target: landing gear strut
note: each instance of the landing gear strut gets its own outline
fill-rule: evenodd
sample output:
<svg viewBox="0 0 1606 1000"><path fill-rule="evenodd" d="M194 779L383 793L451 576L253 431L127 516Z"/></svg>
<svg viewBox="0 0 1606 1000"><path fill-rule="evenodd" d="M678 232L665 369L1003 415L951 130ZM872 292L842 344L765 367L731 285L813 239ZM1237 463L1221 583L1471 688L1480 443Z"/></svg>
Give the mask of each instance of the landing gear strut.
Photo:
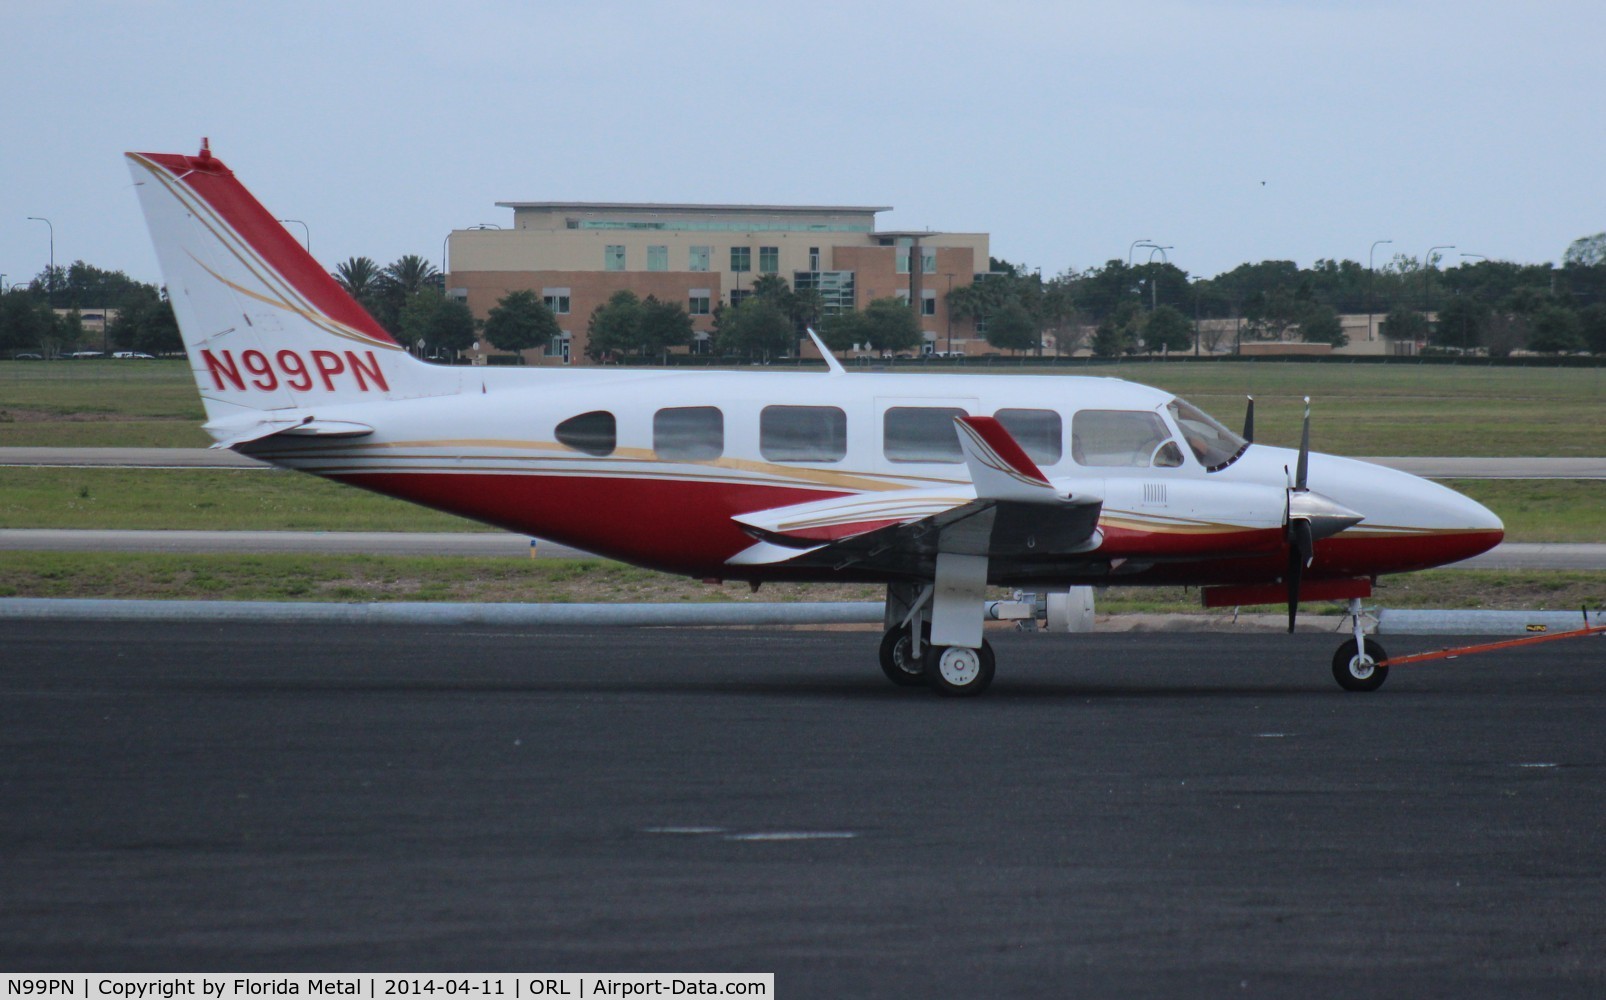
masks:
<svg viewBox="0 0 1606 1000"><path fill-rule="evenodd" d="M1340 645L1333 657L1332 668L1335 680L1347 691L1364 692L1374 691L1382 686L1388 676L1388 667L1380 664L1387 660L1387 654L1382 645L1363 635L1360 598L1352 598L1348 605L1353 624L1353 637Z"/></svg>
<svg viewBox="0 0 1606 1000"><path fill-rule="evenodd" d="M980 636L981 601L952 601L939 596L937 584L889 583L885 619L887 627L880 645L879 660L884 675L897 686L929 685L936 693L952 696L973 696L982 693L991 683L995 670L995 658L990 644ZM969 625L969 605L975 606L974 639L962 632L960 638L948 637L944 645L933 645L933 614L954 613L953 604L959 604L964 625ZM953 622L949 622L948 635L954 635Z"/></svg>

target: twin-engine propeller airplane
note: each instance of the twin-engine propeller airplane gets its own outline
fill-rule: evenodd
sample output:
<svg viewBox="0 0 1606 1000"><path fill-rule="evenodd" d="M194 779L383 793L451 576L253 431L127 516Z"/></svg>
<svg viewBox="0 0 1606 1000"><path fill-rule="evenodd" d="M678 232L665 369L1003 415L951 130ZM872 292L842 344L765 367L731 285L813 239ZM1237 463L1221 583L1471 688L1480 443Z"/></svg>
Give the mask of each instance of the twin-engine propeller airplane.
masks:
<svg viewBox="0 0 1606 1000"><path fill-rule="evenodd" d="M1459 561L1497 545L1504 527L1486 508L1450 490L1392 469L1309 451L1309 409L1299 450L1252 444L1253 402L1241 436L1184 400L1155 389L1109 378L849 373L825 350L825 373L442 367L415 360L324 270L204 145L197 155L127 154L217 447L651 568L703 579L884 582L887 591L881 667L891 681L960 696L981 693L994 677L994 655L982 632L988 586L1195 585L1210 606L1287 602L1291 630L1300 600L1349 600L1355 632L1334 654L1334 677L1348 690L1374 690L1387 676L1383 650L1361 634L1360 604L1377 577Z"/></svg>

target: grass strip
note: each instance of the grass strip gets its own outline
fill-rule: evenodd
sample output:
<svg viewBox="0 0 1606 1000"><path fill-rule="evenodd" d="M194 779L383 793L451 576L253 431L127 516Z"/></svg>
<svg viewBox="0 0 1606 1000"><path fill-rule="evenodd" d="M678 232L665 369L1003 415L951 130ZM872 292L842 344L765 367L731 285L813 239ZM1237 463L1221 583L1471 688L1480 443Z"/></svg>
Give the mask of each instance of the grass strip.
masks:
<svg viewBox="0 0 1606 1000"><path fill-rule="evenodd" d="M309 475L281 470L192 470L184 469L23 467L0 469L0 528L31 528L154 530L472 531L493 530L475 522Z"/></svg>
<svg viewBox="0 0 1606 1000"><path fill-rule="evenodd" d="M881 586L864 584L765 584L757 593L741 582L716 586L601 559L533 559L274 554L249 556L116 553L17 552L0 554L0 597L371 602L404 601L587 603L880 600L885 594ZM1606 601L1606 572L1440 570L1383 579L1369 604L1401 608L1496 609L1523 610L1598 608ZM1095 602L1100 613L1200 612L1198 589L1114 587L1098 591ZM1305 613L1337 613L1341 606L1311 604Z"/></svg>

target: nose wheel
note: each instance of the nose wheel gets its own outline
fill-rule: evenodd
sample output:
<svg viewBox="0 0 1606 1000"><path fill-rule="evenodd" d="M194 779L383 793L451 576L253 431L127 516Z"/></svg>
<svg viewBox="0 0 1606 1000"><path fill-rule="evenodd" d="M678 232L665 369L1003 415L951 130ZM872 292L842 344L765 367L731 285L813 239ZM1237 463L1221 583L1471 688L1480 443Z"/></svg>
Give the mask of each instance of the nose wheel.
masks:
<svg viewBox="0 0 1606 1000"><path fill-rule="evenodd" d="M1386 652L1380 644L1369 638L1364 640L1364 647L1352 638L1340 645L1334 655L1332 665L1334 678L1342 688L1348 691L1365 692L1374 691L1382 686L1388 676L1388 667L1380 664L1388 658Z"/></svg>

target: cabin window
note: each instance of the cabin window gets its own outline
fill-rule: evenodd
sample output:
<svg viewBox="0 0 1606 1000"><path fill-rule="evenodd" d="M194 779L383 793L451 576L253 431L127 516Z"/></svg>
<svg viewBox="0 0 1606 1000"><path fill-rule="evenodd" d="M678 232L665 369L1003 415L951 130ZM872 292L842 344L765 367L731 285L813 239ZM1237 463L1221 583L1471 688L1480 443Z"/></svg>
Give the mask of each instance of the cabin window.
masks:
<svg viewBox="0 0 1606 1000"><path fill-rule="evenodd" d="M883 442L885 458L897 462L959 463L963 457L954 421L956 417L967 415L964 409L952 407L890 407L884 412L883 429Z"/></svg>
<svg viewBox="0 0 1606 1000"><path fill-rule="evenodd" d="M1073 417L1072 438L1073 459L1079 464L1092 467L1173 467L1182 465L1182 455L1158 414L1150 411L1082 410Z"/></svg>
<svg viewBox="0 0 1606 1000"><path fill-rule="evenodd" d="M766 460L776 462L838 462L846 455L846 414L838 407L773 405L764 408L760 415L760 452Z"/></svg>
<svg viewBox="0 0 1606 1000"><path fill-rule="evenodd" d="M592 411L569 418L556 426L555 435L558 442L566 447L597 457L605 457L612 454L616 447L617 434L615 415L607 411Z"/></svg>
<svg viewBox="0 0 1606 1000"><path fill-rule="evenodd" d="M717 459L723 454L723 414L717 407L681 407L661 409L655 413L653 423L654 449L658 458L666 460L687 461L705 461Z"/></svg>
<svg viewBox="0 0 1606 1000"><path fill-rule="evenodd" d="M1232 463L1249 445L1244 439L1193 405L1177 397L1167 405L1189 447L1207 471L1216 471Z"/></svg>
<svg viewBox="0 0 1606 1000"><path fill-rule="evenodd" d="M1015 439L1030 458L1039 465L1053 465L1061 460L1063 452L1063 430L1062 419L1058 411L1035 409L1001 409L993 415Z"/></svg>

